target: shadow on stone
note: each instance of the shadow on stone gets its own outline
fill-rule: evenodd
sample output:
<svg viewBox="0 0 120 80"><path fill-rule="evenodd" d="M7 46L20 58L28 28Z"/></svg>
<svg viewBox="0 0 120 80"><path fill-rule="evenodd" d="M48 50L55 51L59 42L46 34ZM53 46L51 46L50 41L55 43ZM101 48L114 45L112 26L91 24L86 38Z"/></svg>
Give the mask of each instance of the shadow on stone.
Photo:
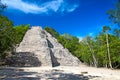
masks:
<svg viewBox="0 0 120 80"><path fill-rule="evenodd" d="M97 76L92 76L88 75L90 76L85 76L81 74L66 73L65 72L64 74L62 70L53 70L41 71L40 73L34 72L27 72L22 69L16 68L0 68L0 80L88 80L96 78L94 79L97 80L99 79L96 79L101 77Z"/></svg>
<svg viewBox="0 0 120 80"><path fill-rule="evenodd" d="M15 53L15 55L11 55L13 56L7 58L6 62L9 66L16 67L36 67L41 66L41 62L39 60L33 53L27 52L18 52L20 53Z"/></svg>
<svg viewBox="0 0 120 80"><path fill-rule="evenodd" d="M78 74L68 73L63 73L63 71L61 70L52 70L50 71L46 71L43 75L39 75L39 77L41 77L45 78L47 80L88 80L91 79L87 76L82 75ZM43 77L43 76L44 76L45 77Z"/></svg>
<svg viewBox="0 0 120 80"><path fill-rule="evenodd" d="M50 48L54 48L53 44L47 39L49 49Z"/></svg>
<svg viewBox="0 0 120 80"><path fill-rule="evenodd" d="M60 66L60 64L55 57L52 51L53 50L50 50L50 54L52 63L52 67Z"/></svg>
<svg viewBox="0 0 120 80"><path fill-rule="evenodd" d="M40 80L40 78L38 77L33 77L30 75L38 74L35 72L25 72L25 71L21 69L9 68L0 68L0 80Z"/></svg>
<svg viewBox="0 0 120 80"><path fill-rule="evenodd" d="M52 63L52 67L60 66L60 64L55 57L54 54L51 49L55 47L53 45L47 38L48 46L50 49L50 54Z"/></svg>

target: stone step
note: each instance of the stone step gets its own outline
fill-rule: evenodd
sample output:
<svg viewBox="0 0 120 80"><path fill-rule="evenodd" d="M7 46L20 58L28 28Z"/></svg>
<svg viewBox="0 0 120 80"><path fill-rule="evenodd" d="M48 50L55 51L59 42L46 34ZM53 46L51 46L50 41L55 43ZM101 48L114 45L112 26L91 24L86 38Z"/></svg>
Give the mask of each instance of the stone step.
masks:
<svg viewBox="0 0 120 80"><path fill-rule="evenodd" d="M33 27L29 30L26 33L22 41L19 46L16 50L16 54L13 58L15 61L14 65L17 64L18 66L18 63L22 63L23 61L23 63L28 65L28 63L29 61L29 64L31 63L35 64L39 61L41 64L39 66L56 66L60 65L65 66L76 66L80 64L80 63L79 59L74 56L66 49L59 43L58 42L56 38L51 35L47 32L43 30L42 29L42 28L38 26L39 27ZM32 56L26 56L29 55L35 54L31 57L36 57L38 61L35 60L30 57ZM20 55L17 53L24 53L20 56L22 57L17 57ZM18 59L20 60L16 60L14 59ZM28 61L28 62L27 63L26 58ZM25 55L22 55L24 54L25 52ZM32 60L34 61L30 62ZM37 66L39 65L35 65ZM32 59L29 59L30 58ZM20 65L21 67L21 64Z"/></svg>

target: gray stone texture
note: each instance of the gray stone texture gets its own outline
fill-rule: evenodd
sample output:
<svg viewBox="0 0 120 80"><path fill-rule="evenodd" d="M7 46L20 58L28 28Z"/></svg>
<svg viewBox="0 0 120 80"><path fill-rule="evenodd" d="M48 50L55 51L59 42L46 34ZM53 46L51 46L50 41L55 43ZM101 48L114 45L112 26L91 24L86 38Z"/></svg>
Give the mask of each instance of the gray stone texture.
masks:
<svg viewBox="0 0 120 80"><path fill-rule="evenodd" d="M57 39L54 38L54 37L44 30L39 26L33 26L32 28L27 31L22 41L19 46L16 50L16 54L20 53L24 54L25 52L27 56L28 53L28 55L32 53L33 54L34 54L33 56L37 58L40 63L40 66L60 66L58 65L67 66L78 66L80 63L79 59L71 54L68 50L63 47L60 43L58 43ZM32 59L31 62L31 63L36 64L34 63L33 63L34 61L32 63ZM23 57L24 59L24 56Z"/></svg>

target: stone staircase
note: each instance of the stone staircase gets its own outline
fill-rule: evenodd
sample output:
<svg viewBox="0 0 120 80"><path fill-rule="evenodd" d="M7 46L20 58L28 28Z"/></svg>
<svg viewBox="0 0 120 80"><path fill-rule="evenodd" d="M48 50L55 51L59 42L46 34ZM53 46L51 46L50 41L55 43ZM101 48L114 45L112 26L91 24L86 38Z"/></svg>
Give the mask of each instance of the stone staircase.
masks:
<svg viewBox="0 0 120 80"><path fill-rule="evenodd" d="M14 56L14 60L13 62L11 61L14 65L12 65L13 67L16 63L18 67L19 66L22 66L21 62L24 62L24 65L23 66L27 65L28 66L54 66L52 67L56 66L60 66L58 65L65 66L76 66L80 65L80 62L78 58L74 56L66 49L59 43L58 43L57 39L54 38L54 37L44 30L39 26L33 26L32 28L27 31L22 41L19 46L16 50L16 54ZM32 57L28 56L29 57L31 58L25 58L24 56L29 55L32 54ZM23 55L22 55L18 57L19 54L25 54ZM33 56L34 59L32 59ZM13 58L10 59L13 60ZM38 65L35 64L37 63ZM26 59L28 60L25 60Z"/></svg>

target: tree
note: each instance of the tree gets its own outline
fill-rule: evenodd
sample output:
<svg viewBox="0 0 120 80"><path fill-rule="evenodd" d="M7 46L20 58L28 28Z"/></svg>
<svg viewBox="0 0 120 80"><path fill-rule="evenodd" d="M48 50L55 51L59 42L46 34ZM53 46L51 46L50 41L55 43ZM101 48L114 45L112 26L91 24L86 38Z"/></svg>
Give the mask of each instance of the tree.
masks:
<svg viewBox="0 0 120 80"><path fill-rule="evenodd" d="M95 68L96 67L98 67L98 63L96 57L95 58L95 53L93 47L93 43L95 42L92 41L90 36L87 36L86 39L86 44L87 44L92 56Z"/></svg>
<svg viewBox="0 0 120 80"><path fill-rule="evenodd" d="M94 40L95 46L94 50L95 48L95 50L98 63L98 67L106 67L107 69L108 60L106 50L106 38L104 34L102 33L104 32L100 32L97 36L96 35ZM106 54L105 55L105 53L106 53Z"/></svg>
<svg viewBox="0 0 120 80"><path fill-rule="evenodd" d="M114 35L118 37L119 39L120 35L120 30L116 28L115 30L114 28Z"/></svg>
<svg viewBox="0 0 120 80"><path fill-rule="evenodd" d="M1 0L0 1L0 16L1 14L7 6L1 2Z"/></svg>
<svg viewBox="0 0 120 80"><path fill-rule="evenodd" d="M110 39L109 44L110 42L110 50L111 54L112 66L114 68L120 68L120 53L119 55L120 51L119 48L120 50L120 39L114 35L109 35Z"/></svg>
<svg viewBox="0 0 120 80"><path fill-rule="evenodd" d="M17 26L13 28L13 22L10 20L5 16L2 16L1 14L0 19L0 58L4 58L9 54L7 53L12 53L16 46L16 44L19 44L24 36L24 35L28 29L29 27L29 25L23 25Z"/></svg>
<svg viewBox="0 0 120 80"><path fill-rule="evenodd" d="M44 29L52 35L53 37L58 38L59 37L59 33L54 29L50 27L45 27Z"/></svg>
<svg viewBox="0 0 120 80"><path fill-rule="evenodd" d="M93 59L91 55L91 53L89 49L87 43L86 45L86 40L84 38L77 46L77 48L74 52L75 56L79 58L81 62L82 62L88 65L93 66Z"/></svg>
<svg viewBox="0 0 120 80"><path fill-rule="evenodd" d="M114 23L119 25L120 27L120 0L118 0L118 1L115 6L116 6L116 9L111 9L106 13L109 14L109 19Z"/></svg>
<svg viewBox="0 0 120 80"><path fill-rule="evenodd" d="M14 33L14 37L13 37L15 44L19 44L22 40L27 30L29 29L30 25L29 24L27 25L23 25L15 26L13 27Z"/></svg>
<svg viewBox="0 0 120 80"><path fill-rule="evenodd" d="M12 29L13 24L12 21L10 21L7 17L3 16L0 16L0 54L1 56L5 56L6 55L6 51L8 51L12 49L12 45L14 41L13 42L12 37L13 35L12 36L13 32L13 27Z"/></svg>
<svg viewBox="0 0 120 80"><path fill-rule="evenodd" d="M74 52L76 51L77 47L77 46L79 43L79 39L76 37L66 33L64 34L59 36L58 41L66 48L74 55L75 55Z"/></svg>
<svg viewBox="0 0 120 80"><path fill-rule="evenodd" d="M112 29L108 26L103 26L103 33L104 31L106 35L106 39L107 51L109 61L109 65L111 69L112 67L111 59L110 50L108 37L108 31Z"/></svg>
<svg viewBox="0 0 120 80"><path fill-rule="evenodd" d="M110 50L111 54L110 56L113 57L111 58L112 60L112 67L115 67L115 65L119 64L119 59L118 61L120 54L119 56L120 42L120 28L119 30L120 26L120 0L118 0L118 1L115 6L117 8L113 9L110 9L107 13L109 14L109 18L114 24L118 24L119 28L114 29L114 33L113 34L115 35L110 35L111 40L108 42L111 42L111 45L109 47L113 50ZM120 65L118 66L116 67L120 67ZM114 42L113 43L113 41L114 41ZM118 50L118 48L119 48L119 49ZM112 55L113 56L111 56L111 55ZM110 62L109 61L109 63L110 63Z"/></svg>
<svg viewBox="0 0 120 80"><path fill-rule="evenodd" d="M90 36L86 36L83 40L79 42L79 39L74 36L71 35L66 33L62 35L57 36L57 40L66 48L74 55L77 57L83 62L91 66L99 67L114 68L120 68L120 49L119 51L120 47L120 42L119 33L120 35L119 29L115 30L114 29L114 33L109 34L109 30L111 30L109 26L103 26L103 28L101 32L96 36L92 37ZM47 29L54 35L54 31ZM57 33L59 34L58 31Z"/></svg>
<svg viewBox="0 0 120 80"><path fill-rule="evenodd" d="M72 40L73 38L73 36L67 33L64 33L62 36L69 40Z"/></svg>

